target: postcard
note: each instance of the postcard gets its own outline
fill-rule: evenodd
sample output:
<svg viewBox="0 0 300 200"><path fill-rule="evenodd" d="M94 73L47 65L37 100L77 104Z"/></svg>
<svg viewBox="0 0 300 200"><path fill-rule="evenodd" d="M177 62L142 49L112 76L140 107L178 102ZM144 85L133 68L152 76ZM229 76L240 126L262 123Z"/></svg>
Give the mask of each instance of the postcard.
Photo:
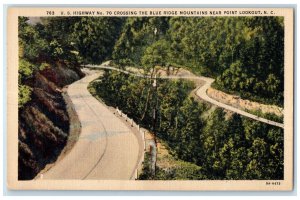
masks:
<svg viewBox="0 0 300 200"><path fill-rule="evenodd" d="M7 187L13 190L164 190L229 191L291 191L293 187L293 113L294 83L293 68L294 22L292 8L137 8L65 7L8 7L7 18L7 117Z"/></svg>

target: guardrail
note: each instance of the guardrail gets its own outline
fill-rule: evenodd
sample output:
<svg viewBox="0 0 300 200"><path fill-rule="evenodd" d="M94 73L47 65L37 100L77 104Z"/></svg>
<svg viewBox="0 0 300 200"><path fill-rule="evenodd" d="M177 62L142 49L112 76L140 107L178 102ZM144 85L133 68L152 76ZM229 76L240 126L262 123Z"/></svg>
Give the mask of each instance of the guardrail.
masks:
<svg viewBox="0 0 300 200"><path fill-rule="evenodd" d="M138 177L138 169L140 165L141 167L141 165L144 160L146 148L146 144L145 135L146 130L140 127L140 125L136 123L133 119L129 118L127 114L123 113L122 110L121 110L117 107L116 109L116 113L121 117L125 119L125 121L129 122L129 125L130 123L131 127L133 127L137 128L138 131L142 138L143 142L143 151L142 156L137 167L135 171L135 179L139 178Z"/></svg>
<svg viewBox="0 0 300 200"><path fill-rule="evenodd" d="M87 65L83 66L86 67L96 69L108 69L118 71L126 74L130 74L139 77L154 79L154 80L159 79L178 79L182 78L187 79L192 79L203 80L208 83L207 87L201 87L206 90L205 91L205 96L198 95L199 89L195 94L202 99L220 107L250 118L264 123L282 128L284 128L284 124L263 118L245 111L237 108L233 106L229 105L226 104L216 100L208 96L206 91L214 81L214 79L208 77L200 76L202 77L194 76L170 76L152 77L148 75L136 73L122 69L110 66L94 65Z"/></svg>

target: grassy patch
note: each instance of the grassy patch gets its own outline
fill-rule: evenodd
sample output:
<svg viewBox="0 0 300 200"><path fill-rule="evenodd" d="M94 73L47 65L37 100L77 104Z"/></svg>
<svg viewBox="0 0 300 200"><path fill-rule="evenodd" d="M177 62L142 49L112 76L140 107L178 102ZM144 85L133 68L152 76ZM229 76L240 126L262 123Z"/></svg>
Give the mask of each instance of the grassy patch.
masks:
<svg viewBox="0 0 300 200"><path fill-rule="evenodd" d="M264 113L260 110L252 110L246 109L246 112L253 114L259 117L267 119L273 121L281 123L283 123L284 119L284 116L277 116L276 114L270 113Z"/></svg>
<svg viewBox="0 0 300 200"><path fill-rule="evenodd" d="M150 155L146 152L143 170L139 177L140 180L196 180L203 179L203 176L201 172L201 167L189 162L187 162L177 158L170 153L169 148L167 144L160 139L158 143L157 159L155 171L155 174L151 174L149 163Z"/></svg>

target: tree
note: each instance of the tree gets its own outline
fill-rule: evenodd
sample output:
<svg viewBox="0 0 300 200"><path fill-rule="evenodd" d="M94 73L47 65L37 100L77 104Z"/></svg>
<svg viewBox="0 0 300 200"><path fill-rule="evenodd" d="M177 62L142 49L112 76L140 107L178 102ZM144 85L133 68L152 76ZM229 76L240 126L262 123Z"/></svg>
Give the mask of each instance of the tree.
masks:
<svg viewBox="0 0 300 200"><path fill-rule="evenodd" d="M140 18L136 17L127 19L120 36L114 48L113 57L117 64L144 67L149 70L156 65L183 67L183 66L196 73L217 78L213 86L226 92L239 95L244 98L265 103L283 105L283 50L284 46L283 39L284 38L282 17L193 17L186 18L180 17L160 18L162 17L144 18ZM154 33L155 26L159 32L156 36Z"/></svg>
<svg viewBox="0 0 300 200"><path fill-rule="evenodd" d="M197 163L199 159L200 160L198 156L201 155L200 149L199 147L200 133L203 127L203 126L202 122L200 118L201 114L203 111L202 109L196 101L191 97L184 100L183 104L178 115L179 120L178 121L180 129L178 130L177 141L180 148L178 148L178 153L183 160L191 161L195 163Z"/></svg>
<svg viewBox="0 0 300 200"><path fill-rule="evenodd" d="M155 42L153 44L146 48L145 52L142 58L142 63L146 70L147 71L153 70L152 71L153 74L154 70L155 66L168 67L169 67L169 62L168 64L169 56L168 58L169 53L169 49L167 41L162 39Z"/></svg>
<svg viewBox="0 0 300 200"><path fill-rule="evenodd" d="M119 36L123 21L122 18L112 17L83 17L74 24L74 29L72 35L73 40L76 47L80 55L83 59L85 63L97 64L102 63L105 59L109 59L112 53L113 48L115 42Z"/></svg>
<svg viewBox="0 0 300 200"><path fill-rule="evenodd" d="M151 131L155 131L156 136L167 143L173 155L178 158L198 165L201 169L201 176L194 171L184 172L185 176L213 180L247 180L251 179L266 180L283 179L283 130L236 114L225 112L220 108L213 109L200 103L189 97L189 93L193 90L194 86L191 82L180 80L173 81L163 80L158 84L157 93L157 99L152 97L149 100L148 109L144 112L145 102L147 98L146 80L117 72L110 72L106 71L100 81L95 82L97 93L108 105L113 105L120 108L136 121ZM158 105L157 127L152 127L153 113L153 109ZM160 173L159 178L166 178L179 177L171 172L168 177ZM138 117L143 113L146 114L142 120Z"/></svg>

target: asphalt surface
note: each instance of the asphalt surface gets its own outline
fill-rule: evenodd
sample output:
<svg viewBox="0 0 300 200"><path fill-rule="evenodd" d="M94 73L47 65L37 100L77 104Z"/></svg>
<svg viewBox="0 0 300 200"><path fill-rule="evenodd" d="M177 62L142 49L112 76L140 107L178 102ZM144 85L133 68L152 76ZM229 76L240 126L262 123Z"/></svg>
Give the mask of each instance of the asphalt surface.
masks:
<svg viewBox="0 0 300 200"><path fill-rule="evenodd" d="M142 148L139 144L138 138L134 135L128 126L123 122L110 110L91 95L87 89L89 83L100 76L101 72L95 71L82 79L68 86L67 92L72 102L80 120L82 128L80 136L78 140L70 152L66 156L47 171L39 176L40 179L77 179L86 180L90 179L105 180L127 180L134 179L135 172L137 165L140 161L139 152Z"/></svg>
<svg viewBox="0 0 300 200"><path fill-rule="evenodd" d="M217 106L233 112L237 113L241 115L252 119L258 121L275 126L282 128L284 128L284 124L269 120L255 115L239 109L229 105L223 103L211 98L207 95L207 89L212 86L211 85L214 81L214 79L202 76L198 76L192 75L194 76L188 75L184 75L186 76L162 76L158 78L167 79L180 79L178 78L187 79L196 79L204 81L206 83L201 87L199 87L196 91L196 95L202 99ZM118 71L140 77L149 78L150 78L150 76L129 72L128 71L109 66L97 65L88 65L84 67L86 67L96 69L106 69Z"/></svg>

